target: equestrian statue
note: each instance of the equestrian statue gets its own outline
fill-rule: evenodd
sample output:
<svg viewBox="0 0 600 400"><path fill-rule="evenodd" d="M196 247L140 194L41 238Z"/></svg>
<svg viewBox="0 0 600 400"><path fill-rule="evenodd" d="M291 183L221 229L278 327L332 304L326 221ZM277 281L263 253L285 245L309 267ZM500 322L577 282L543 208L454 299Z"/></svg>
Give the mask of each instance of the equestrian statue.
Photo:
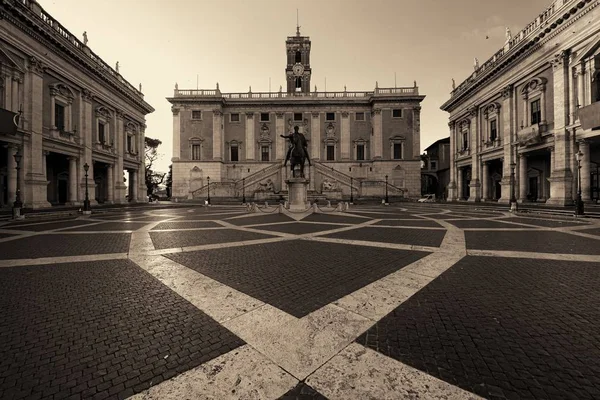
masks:
<svg viewBox="0 0 600 400"><path fill-rule="evenodd" d="M300 177L304 178L304 164L307 159L309 166L312 165L309 156L307 146L307 141L304 135L299 132L299 127L294 125L294 132L288 135L279 135L282 137L290 140L290 145L284 163L286 167L288 160L290 161L292 177L296 178L295 167L296 165L300 165Z"/></svg>

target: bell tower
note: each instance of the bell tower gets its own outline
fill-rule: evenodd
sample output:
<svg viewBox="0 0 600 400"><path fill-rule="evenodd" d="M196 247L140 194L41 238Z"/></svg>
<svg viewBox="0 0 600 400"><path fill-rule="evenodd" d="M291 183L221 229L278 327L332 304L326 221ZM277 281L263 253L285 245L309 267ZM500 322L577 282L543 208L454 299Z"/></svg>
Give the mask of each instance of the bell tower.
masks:
<svg viewBox="0 0 600 400"><path fill-rule="evenodd" d="M288 36L286 42L287 62L286 71L287 93L310 93L310 80L311 76L310 57L311 42L308 36L301 36L300 31L300 26L297 25L296 36Z"/></svg>

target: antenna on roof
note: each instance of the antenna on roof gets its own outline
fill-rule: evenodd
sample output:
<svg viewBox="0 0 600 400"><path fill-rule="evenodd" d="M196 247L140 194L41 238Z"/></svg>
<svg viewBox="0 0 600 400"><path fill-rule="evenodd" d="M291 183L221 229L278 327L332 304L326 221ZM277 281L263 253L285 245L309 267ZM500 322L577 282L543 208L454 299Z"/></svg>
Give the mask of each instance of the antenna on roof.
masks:
<svg viewBox="0 0 600 400"><path fill-rule="evenodd" d="M300 36L300 32L299 19L298 8L297 10L297 30L296 35L299 36Z"/></svg>

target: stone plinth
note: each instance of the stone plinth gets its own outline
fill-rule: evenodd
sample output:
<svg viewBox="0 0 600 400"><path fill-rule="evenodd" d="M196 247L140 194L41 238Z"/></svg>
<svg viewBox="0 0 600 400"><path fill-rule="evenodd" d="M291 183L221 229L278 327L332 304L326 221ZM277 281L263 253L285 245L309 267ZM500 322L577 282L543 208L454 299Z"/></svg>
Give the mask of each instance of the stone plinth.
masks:
<svg viewBox="0 0 600 400"><path fill-rule="evenodd" d="M289 211L305 211L307 207L307 190L309 181L305 178L291 178L285 181L287 183L289 196L288 197Z"/></svg>

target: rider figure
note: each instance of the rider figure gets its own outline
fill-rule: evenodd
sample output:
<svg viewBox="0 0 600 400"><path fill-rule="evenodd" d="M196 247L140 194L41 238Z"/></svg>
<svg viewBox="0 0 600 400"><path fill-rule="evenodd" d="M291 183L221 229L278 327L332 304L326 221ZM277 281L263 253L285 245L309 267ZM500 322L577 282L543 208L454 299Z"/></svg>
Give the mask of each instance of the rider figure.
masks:
<svg viewBox="0 0 600 400"><path fill-rule="evenodd" d="M294 132L289 134L290 135L280 135L280 137L290 140L290 144L288 149L284 163L285 167L287 163L291 156L292 151L294 147L294 143L297 143L298 136L300 135L298 126L294 126ZM310 167L312 165L306 148L302 148L308 163Z"/></svg>

